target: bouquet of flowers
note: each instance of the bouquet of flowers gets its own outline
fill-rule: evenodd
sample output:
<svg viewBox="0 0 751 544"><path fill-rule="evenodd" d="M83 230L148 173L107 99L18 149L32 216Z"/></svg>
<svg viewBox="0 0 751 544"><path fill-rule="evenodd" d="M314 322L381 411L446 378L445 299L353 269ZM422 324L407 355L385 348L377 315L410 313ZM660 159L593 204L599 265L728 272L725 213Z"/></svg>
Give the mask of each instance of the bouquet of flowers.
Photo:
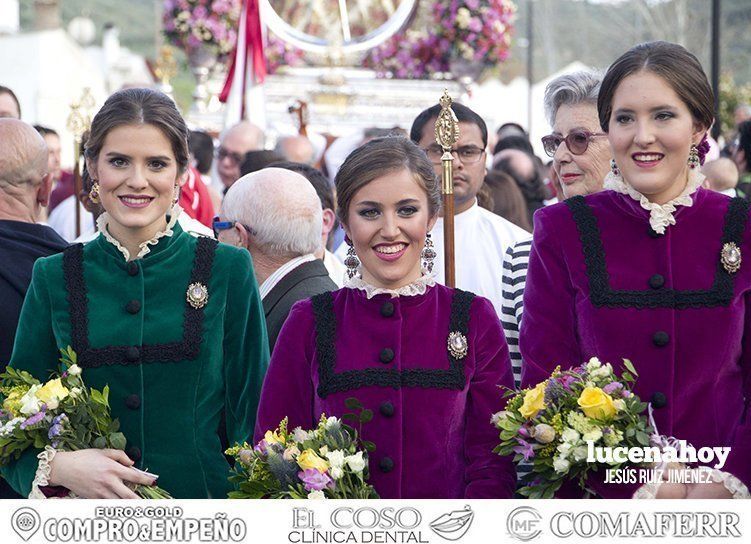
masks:
<svg viewBox="0 0 751 544"><path fill-rule="evenodd" d="M316 499L368 499L379 498L374 488L368 484L368 451L375 447L370 443L362 443L364 449L359 449L360 442L356 431L335 417L322 415L317 428L308 431L297 427L290 432L287 427L288 420L284 419L276 430L266 432L264 437L254 448L246 443L229 448L226 453L235 458L235 470L229 480L237 485L237 490L229 492L229 498Z"/></svg>
<svg viewBox="0 0 751 544"><path fill-rule="evenodd" d="M202 48L207 48L217 57L221 60L232 52L237 42L237 31L241 8L241 0L164 0L163 13L164 33L170 44L180 48L190 55Z"/></svg>
<svg viewBox="0 0 751 544"><path fill-rule="evenodd" d="M8 367L0 376L0 401L2 405L0 412L0 465L6 465L30 447L42 449L48 446L60 451L72 451L90 448L102 449L107 448L125 450L126 439L119 429L119 421L111 417L108 399L109 387L105 386L101 391L86 386L82 378L82 369L77 365L75 352L69 347L62 351L60 371L53 374L44 384L27 372ZM172 498L161 488L137 485L132 488L140 497L151 499Z"/></svg>
<svg viewBox="0 0 751 544"><path fill-rule="evenodd" d="M631 362L624 359L625 371L618 377L609 363L603 364L595 357L588 362L565 372L556 367L550 378L532 388L520 391L509 390L505 395L508 399L505 410L493 415L491 422L500 432L500 444L493 450L502 456L514 454L516 463L522 460L532 463L532 471L521 478L525 485L518 491L521 495L531 498L552 498L564 481L578 478L580 486L584 489L587 477L601 465L588 461L588 446L627 447L642 447L650 445L650 435L653 431L644 413L648 406L632 392L637 374ZM618 469L625 463L612 462L607 468Z"/></svg>

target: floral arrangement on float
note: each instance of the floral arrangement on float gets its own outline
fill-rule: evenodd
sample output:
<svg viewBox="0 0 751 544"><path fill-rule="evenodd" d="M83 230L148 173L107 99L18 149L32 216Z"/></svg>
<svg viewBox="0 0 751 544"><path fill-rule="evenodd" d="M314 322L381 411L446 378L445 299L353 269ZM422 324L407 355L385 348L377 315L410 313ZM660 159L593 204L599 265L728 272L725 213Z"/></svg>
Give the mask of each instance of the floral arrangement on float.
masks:
<svg viewBox="0 0 751 544"><path fill-rule="evenodd" d="M235 48L237 40L237 31L242 4L242 0L163 0L163 26L165 36L171 44L183 50L190 58L198 55L211 56L214 60L225 61Z"/></svg>
<svg viewBox="0 0 751 544"><path fill-rule="evenodd" d="M586 363L567 371L556 368L549 378L533 387L520 391L508 390L504 397L508 398L506 409L493 415L491 422L500 432L500 444L493 450L500 455L515 455L515 462L526 461L532 464L532 471L522 477L523 487L518 491L521 495L531 498L551 498L566 480L578 480L580 487L586 490L586 478L600 468L621 469L625 463L600 464L587 461L589 449L596 447L643 447L651 445L653 429L644 413L649 405L632 392L637 375L632 363L624 359L625 370L618 378L610 363L604 364L595 357Z"/></svg>
<svg viewBox="0 0 751 544"><path fill-rule="evenodd" d="M72 451L91 448L125 450L126 438L119 430L119 421L111 417L109 402L109 387L105 385L102 391L87 387L83 380L81 367L77 365L76 353L69 347L61 352L59 370L43 383L29 373L9 367L0 376L0 465L6 465L30 448ZM136 494L145 499L170 499L171 495L157 486L129 485ZM45 486L41 491L47 496L76 498L67 489Z"/></svg>
<svg viewBox="0 0 751 544"><path fill-rule="evenodd" d="M379 498L374 488L368 482L368 453L376 449L372 442L362 441L358 432L338 418L322 414L316 429L304 430L299 426L289 431L286 417L275 430L266 432L264 438L254 446L244 443L230 448L225 452L235 459L234 473L229 480L236 485L236 490L229 493L229 498L236 499L268 498L273 499L372 499ZM357 399L346 400L347 407L358 412L343 416L363 424L373 419L372 410L364 409Z"/></svg>

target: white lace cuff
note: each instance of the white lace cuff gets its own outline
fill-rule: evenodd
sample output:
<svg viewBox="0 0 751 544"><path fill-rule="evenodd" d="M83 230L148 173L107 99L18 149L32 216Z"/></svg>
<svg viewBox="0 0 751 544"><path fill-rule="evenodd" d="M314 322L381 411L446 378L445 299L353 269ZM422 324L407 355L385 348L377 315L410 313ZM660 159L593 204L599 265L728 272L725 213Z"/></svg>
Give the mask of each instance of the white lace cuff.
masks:
<svg viewBox="0 0 751 544"><path fill-rule="evenodd" d="M695 470L709 474L711 481L717 483L721 483L731 494L731 499L747 499L751 498L748 487L735 476L733 474L709 467L699 467ZM663 482L658 483L648 483L642 486L633 494L632 498L637 499L655 499L660 486Z"/></svg>
<svg viewBox="0 0 751 544"><path fill-rule="evenodd" d="M409 284L394 290L377 287L366 282L358 275L350 279L345 282L345 287L355 289L359 289L365 291L367 299L370 299L376 295L381 294L388 294L393 298L401 296L411 296L422 295L426 292L428 287L435 285L435 277L423 269L423 275L413 282Z"/></svg>
<svg viewBox="0 0 751 544"><path fill-rule="evenodd" d="M32 485L31 491L28 497L30 499L44 499L49 498L41 491L41 487L49 485L49 479L51 471L51 463L56 453L55 449L48 445L36 456L39 460L38 467ZM75 498L75 495L69 491L68 498Z"/></svg>

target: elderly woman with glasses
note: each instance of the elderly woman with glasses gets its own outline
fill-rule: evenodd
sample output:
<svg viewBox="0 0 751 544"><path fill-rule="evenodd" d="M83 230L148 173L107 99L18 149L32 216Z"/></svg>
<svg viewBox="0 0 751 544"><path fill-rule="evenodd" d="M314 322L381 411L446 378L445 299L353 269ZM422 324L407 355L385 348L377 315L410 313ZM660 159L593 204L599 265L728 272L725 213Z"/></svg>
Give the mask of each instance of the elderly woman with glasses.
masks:
<svg viewBox="0 0 751 544"><path fill-rule="evenodd" d="M650 422L665 443L673 437L697 448L726 448L728 459L680 472L683 482L606 483L608 472L601 467L586 485L605 498L713 498L748 497L751 483L751 426L748 407L751 400L751 269L743 256L751 254L748 201L702 189L701 163L706 152L706 133L713 122L713 92L697 58L682 46L663 41L637 45L617 59L604 75L598 98L599 126L607 135L613 158L603 191L585 196L578 195L540 211L536 218L524 299L525 312L520 332L520 347L523 358L522 387L532 386L547 379L557 365L566 370L595 356L614 365L620 373L623 358L631 360L639 376L633 391L650 405ZM569 482L560 488L559 497L582 495L575 483Z"/></svg>

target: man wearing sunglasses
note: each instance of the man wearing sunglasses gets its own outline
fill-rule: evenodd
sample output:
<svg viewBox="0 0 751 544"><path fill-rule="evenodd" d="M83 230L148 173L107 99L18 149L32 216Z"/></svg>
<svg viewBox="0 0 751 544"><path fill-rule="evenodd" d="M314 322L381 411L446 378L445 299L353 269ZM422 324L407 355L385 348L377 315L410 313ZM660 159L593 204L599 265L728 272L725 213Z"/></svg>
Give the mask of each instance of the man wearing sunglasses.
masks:
<svg viewBox="0 0 751 544"><path fill-rule="evenodd" d="M500 279L502 275L502 259L506 249L518 241L528 239L530 234L507 220L479 206L477 202L477 195L482 186L486 172L487 125L479 115L464 105L456 103L451 106L459 122L459 139L452 149L455 209L455 243L456 287L473 292L490 300L500 317L502 300L502 293ZM440 105L436 105L420 113L411 126L410 138L424 150L432 163L437 176L441 175L442 165L441 161L442 151L435 141L434 125L440 111ZM431 233L437 255L434 266L437 281L444 283L443 236L443 220L440 216Z"/></svg>
<svg viewBox="0 0 751 544"><path fill-rule="evenodd" d="M263 149L264 143L264 134L260 128L248 121L242 121L228 129L221 137L220 145L216 151L216 169L225 191L237 180L241 177L240 167L245 157L246 152Z"/></svg>

